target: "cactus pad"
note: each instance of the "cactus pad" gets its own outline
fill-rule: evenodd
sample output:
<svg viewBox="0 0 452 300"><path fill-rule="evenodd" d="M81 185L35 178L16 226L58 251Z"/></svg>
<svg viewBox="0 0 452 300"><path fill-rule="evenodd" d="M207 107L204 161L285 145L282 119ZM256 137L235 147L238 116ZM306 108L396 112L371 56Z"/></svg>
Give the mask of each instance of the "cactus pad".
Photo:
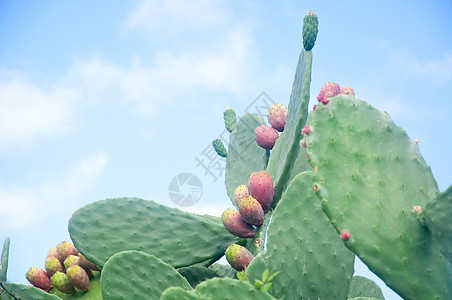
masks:
<svg viewBox="0 0 452 300"><path fill-rule="evenodd" d="M388 115L375 109L365 102L348 95L340 95L330 99L329 105L319 106L309 117L308 124L310 129L306 136L309 160L317 171L314 175L315 188L322 201L322 208L338 231L352 235L344 240L347 247L359 256L363 262L401 296L410 299L450 299L452 290L450 275L446 263L431 235L417 220L417 213L412 212L413 206L419 205L423 207L437 195L437 185L429 168L420 154L416 143L410 140L406 133L391 121Z"/></svg>
<svg viewBox="0 0 452 300"><path fill-rule="evenodd" d="M197 284L211 278L218 277L219 275L212 269L204 267L196 266L192 266L188 267L185 267L177 269L177 270L189 283L193 288L195 288Z"/></svg>
<svg viewBox="0 0 452 300"><path fill-rule="evenodd" d="M7 280L7 276L8 262L9 256L10 238L8 237L7 236L4 242L3 247L0 264L0 281L2 281L6 282Z"/></svg>
<svg viewBox="0 0 452 300"><path fill-rule="evenodd" d="M17 298L23 300L62 300L58 296L50 294L38 288L21 284L7 283L1 283L5 288ZM7 300L8 299L14 299L9 297L5 296Z"/></svg>
<svg viewBox="0 0 452 300"><path fill-rule="evenodd" d="M225 180L227 193L234 205L234 191L238 186L247 184L251 173L264 170L267 165L269 151L258 146L254 138L254 129L266 123L258 116L254 114L247 114L240 118L236 126L232 132L228 148L228 154L226 163Z"/></svg>
<svg viewBox="0 0 452 300"><path fill-rule="evenodd" d="M452 263L452 228L450 224L452 217L452 185L447 190L431 201L424 208L420 217L421 223L425 224L428 227L436 241L437 241L444 256Z"/></svg>
<svg viewBox="0 0 452 300"><path fill-rule="evenodd" d="M109 258L116 253L127 250L134 250L143 251L154 255L175 267L183 267L206 261L214 261L220 258L231 243L235 243L238 239L229 234L224 228L220 219L215 217L208 217L187 213L149 201L136 198L116 198L99 201L86 205L75 212L69 221L69 230L72 241L78 250L89 260L102 267Z"/></svg>
<svg viewBox="0 0 452 300"><path fill-rule="evenodd" d="M261 279L262 269L268 269L270 274L281 271L272 281L272 285L269 291L275 298L294 299L346 299L353 272L354 256L343 244L330 222L321 209L320 201L313 190L312 173L308 171L297 175L288 187L274 212L267 232L268 236L266 254L253 260L248 268L248 277L252 283L256 279Z"/></svg>
<svg viewBox="0 0 452 300"><path fill-rule="evenodd" d="M108 260L103 269L101 275L102 300L145 299L159 299L164 290L172 286L178 286L187 289L191 289L190 284L171 266L154 256L140 251L125 251L115 254Z"/></svg>
<svg viewBox="0 0 452 300"><path fill-rule="evenodd" d="M350 287L350 292L349 290L348 298L353 298L366 297L384 300L383 294L379 286L372 280L365 277L359 276L353 276Z"/></svg>
<svg viewBox="0 0 452 300"><path fill-rule="evenodd" d="M286 124L284 130L276 141L271 153L266 171L270 174L274 182L275 192L272 208L274 208L281 197L285 189L289 183L291 171L297 158L300 147L301 131L305 123L308 114L309 92L311 78L312 58L312 52L301 51L295 75L286 118Z"/></svg>

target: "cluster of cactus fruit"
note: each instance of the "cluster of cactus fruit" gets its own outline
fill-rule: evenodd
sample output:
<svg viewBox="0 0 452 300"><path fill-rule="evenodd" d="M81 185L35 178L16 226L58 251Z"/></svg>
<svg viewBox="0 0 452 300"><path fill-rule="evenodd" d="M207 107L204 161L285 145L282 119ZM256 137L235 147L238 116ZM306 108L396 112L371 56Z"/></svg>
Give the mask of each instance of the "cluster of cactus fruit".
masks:
<svg viewBox="0 0 452 300"><path fill-rule="evenodd" d="M212 143L215 151L226 160L225 184L227 193L235 209L227 209L220 217L192 214L137 198L118 198L96 201L81 208L72 215L68 225L74 252L62 251L46 260L46 271L33 268L26 274L33 286L5 282L10 239L5 241L0 268L0 295L10 299L159 299L163 300L182 299L384 299L381 289L371 280L354 274L355 254L393 290L405 299L452 299L452 225L452 187L440 194L430 169L421 156L417 144L384 113L355 97L353 89L328 82L320 89L314 110L309 111L312 53L318 30L318 17L310 11L304 18L303 33L303 48L300 55L288 108L278 104L271 107L268 114L269 127L257 114L246 114L237 120L234 110L228 108L224 113L225 127L232 134L227 150L219 138ZM74 254L77 250L101 271L80 285L71 279L71 267L65 266L66 274L62 272L65 254ZM51 278L63 273L76 289L56 291L59 283ZM224 254L230 266L217 263Z"/></svg>

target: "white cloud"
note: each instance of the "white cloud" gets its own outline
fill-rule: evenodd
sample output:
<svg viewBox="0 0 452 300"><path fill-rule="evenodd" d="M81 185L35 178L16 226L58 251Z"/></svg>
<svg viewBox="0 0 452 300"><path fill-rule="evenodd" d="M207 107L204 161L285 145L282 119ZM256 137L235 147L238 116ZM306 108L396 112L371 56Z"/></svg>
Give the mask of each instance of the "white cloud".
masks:
<svg viewBox="0 0 452 300"><path fill-rule="evenodd" d="M393 56L394 63L405 76L426 79L430 82L435 82L438 84L450 83L452 79L452 54L450 53L441 58L434 59L426 61L421 61L412 55L406 53L402 54L398 54Z"/></svg>
<svg viewBox="0 0 452 300"><path fill-rule="evenodd" d="M82 160L75 166L69 169L63 177L52 181L43 182L38 188L14 185L4 187L0 186L0 228L9 229L23 229L33 225L37 220L46 218L52 215L57 214L63 210L68 210L75 209L80 201L78 199L81 194L93 185L100 174L107 164L107 155L104 153L97 153Z"/></svg>
<svg viewBox="0 0 452 300"><path fill-rule="evenodd" d="M0 149L13 145L22 144L30 144L40 137L58 135L64 133L69 124L69 119L71 115L71 101L76 97L77 93L73 90L69 88L55 88L47 91L24 79L14 76L9 76L3 73L0 80Z"/></svg>
<svg viewBox="0 0 452 300"><path fill-rule="evenodd" d="M194 30L209 30L213 27L219 27L229 20L230 14L221 1L197 0L143 0L130 14L126 24L127 30L144 30L150 33L150 37L162 36L166 37L170 36L179 35L183 32Z"/></svg>

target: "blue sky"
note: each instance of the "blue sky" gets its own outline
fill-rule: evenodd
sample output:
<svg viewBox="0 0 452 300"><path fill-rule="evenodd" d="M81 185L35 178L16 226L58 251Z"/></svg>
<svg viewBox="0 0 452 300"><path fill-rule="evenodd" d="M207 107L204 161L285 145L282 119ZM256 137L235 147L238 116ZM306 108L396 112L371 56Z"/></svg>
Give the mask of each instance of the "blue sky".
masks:
<svg viewBox="0 0 452 300"><path fill-rule="evenodd" d="M242 116L251 103L263 92L276 102L287 105L301 43L302 18L310 8L319 16L319 34L314 50L311 96L313 100L324 82L331 81L354 88L357 97L390 114L396 124L404 128L412 139L419 139L421 153L431 168L442 192L452 183L449 134L452 130L452 102L449 95L452 82L452 3L448 1L281 1L277 3L261 1L205 1L199 0L169 1L4 1L0 3L0 240L11 236L9 282L26 283L24 275L30 266L42 267L48 250L63 240L68 240L67 221L76 209L95 200L121 196L136 196L173 206L168 194L168 185L174 176L183 172L193 173L201 179L204 189L200 201L187 210L199 213L219 214L230 205L224 186L224 175L212 167L207 174L197 163L206 147L224 131L222 113L228 104ZM397 299L387 291L387 299Z"/></svg>

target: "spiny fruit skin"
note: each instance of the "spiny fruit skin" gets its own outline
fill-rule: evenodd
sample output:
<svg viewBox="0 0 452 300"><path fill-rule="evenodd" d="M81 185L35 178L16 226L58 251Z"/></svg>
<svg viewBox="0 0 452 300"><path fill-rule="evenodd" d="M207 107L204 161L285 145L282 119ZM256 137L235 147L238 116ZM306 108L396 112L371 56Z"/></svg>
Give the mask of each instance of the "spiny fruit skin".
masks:
<svg viewBox="0 0 452 300"><path fill-rule="evenodd" d="M64 272L65 270L63 266L59 260L55 257L47 257L45 261L45 268L47 273L49 277L51 277L57 272Z"/></svg>
<svg viewBox="0 0 452 300"><path fill-rule="evenodd" d="M63 262L63 260L62 262L58 254L57 247L54 247L52 248L48 251L47 257L54 257L58 259L58 261L59 259L62 264Z"/></svg>
<svg viewBox="0 0 452 300"><path fill-rule="evenodd" d="M52 289L53 285L48 275L42 268L31 267L26 274L27 279L32 285L45 291L48 291Z"/></svg>
<svg viewBox="0 0 452 300"><path fill-rule="evenodd" d="M84 255L80 253L78 255L80 258L80 262L82 266L90 270L97 271L99 271L99 268L92 262L86 259Z"/></svg>
<svg viewBox="0 0 452 300"><path fill-rule="evenodd" d="M329 98L336 96L340 93L340 88L339 84L327 81L324 85L323 85L318 94L317 99L319 102L323 102L324 104L328 103L329 100L326 99Z"/></svg>
<svg viewBox="0 0 452 300"><path fill-rule="evenodd" d="M248 188L246 185L239 185L234 191L234 202L236 205L238 207L240 203L243 198L247 198L249 197L249 193Z"/></svg>
<svg viewBox="0 0 452 300"><path fill-rule="evenodd" d="M69 255L77 255L78 253L78 251L72 243L65 241L63 242L61 242L57 247L57 251L60 258L63 262Z"/></svg>
<svg viewBox="0 0 452 300"><path fill-rule="evenodd" d="M65 259L64 263L64 267L67 269L68 269L72 266L76 265L80 265L80 257L75 255L70 255Z"/></svg>
<svg viewBox="0 0 452 300"><path fill-rule="evenodd" d="M69 281L74 287L81 290L86 292L90 287L89 281L89 277L85 271L81 266L77 265L74 265L69 268L68 268L66 273Z"/></svg>
<svg viewBox="0 0 452 300"><path fill-rule="evenodd" d="M287 108L286 108L281 104L275 104L271 105L268 111L267 118L270 125L276 130L280 132L282 132L284 129L286 121L287 112Z"/></svg>
<svg viewBox="0 0 452 300"><path fill-rule="evenodd" d="M233 268L238 271L243 271L249 264L254 257L253 256L250 251L246 248L237 244L232 244L226 249L225 254L227 260L231 266Z"/></svg>
<svg viewBox="0 0 452 300"><path fill-rule="evenodd" d="M270 126L266 125L261 125L256 128L254 132L254 135L256 143L261 147L265 149L270 150L272 149L274 145L276 140L279 136L276 130Z"/></svg>
<svg viewBox="0 0 452 300"><path fill-rule="evenodd" d="M74 287L69 281L67 274L60 272L56 272L50 279L53 284L54 287L61 292L67 294L71 294L75 293L75 289Z"/></svg>
<svg viewBox="0 0 452 300"><path fill-rule="evenodd" d="M302 37L303 35L303 46L306 51L311 51L314 46L315 42L318 32L318 20L317 15L313 14L313 13L310 9L309 12L304 18L303 23Z"/></svg>
<svg viewBox="0 0 452 300"><path fill-rule="evenodd" d="M247 223L255 226L259 226L263 223L264 219L264 211L261 205L257 200L250 196L246 200L244 199L240 202L239 207L239 212L243 220Z"/></svg>
<svg viewBox="0 0 452 300"><path fill-rule="evenodd" d="M222 217L222 221L225 228L232 234L238 237L243 238L249 238L254 237L255 233L255 229L248 223L244 222L239 212L232 209L228 209L223 212Z"/></svg>
<svg viewBox="0 0 452 300"><path fill-rule="evenodd" d="M355 96L355 94L353 88L349 87L341 87L339 95L340 94L342 94Z"/></svg>
<svg viewBox="0 0 452 300"><path fill-rule="evenodd" d="M216 138L212 143L214 149L219 156L223 157L227 157L227 151L223 143L220 139Z"/></svg>
<svg viewBox="0 0 452 300"><path fill-rule="evenodd" d="M269 209L273 200L274 190L273 181L269 174L265 171L261 171L259 172L255 172L251 174L249 179L248 186L249 194L260 203L264 211L267 212Z"/></svg>

